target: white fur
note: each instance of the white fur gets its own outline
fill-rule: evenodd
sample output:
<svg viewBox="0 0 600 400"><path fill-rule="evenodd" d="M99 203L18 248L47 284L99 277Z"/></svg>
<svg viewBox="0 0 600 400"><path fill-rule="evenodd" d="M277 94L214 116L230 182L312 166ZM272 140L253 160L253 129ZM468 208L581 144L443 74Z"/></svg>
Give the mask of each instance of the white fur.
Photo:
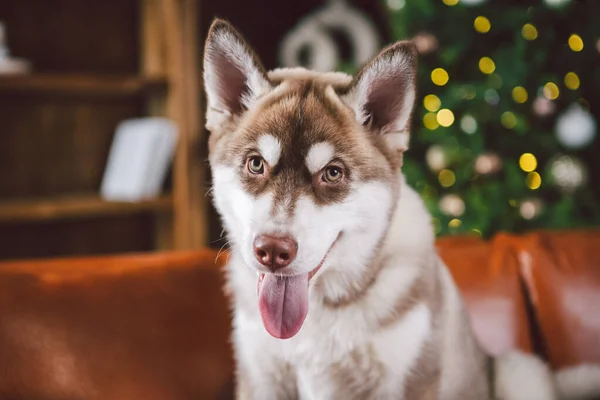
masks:
<svg viewBox="0 0 600 400"><path fill-rule="evenodd" d="M330 85L346 85L350 84L352 80L352 76L341 72L328 72L322 73L313 71L300 67L291 67L289 68L277 68L268 72L268 77L273 80L294 79L315 79L319 81L325 82Z"/></svg>
<svg viewBox="0 0 600 400"><path fill-rule="evenodd" d="M334 150L333 146L329 143L325 142L320 142L312 145L307 154L305 161L307 167L311 174L315 174L325 167L334 157Z"/></svg>
<svg viewBox="0 0 600 400"><path fill-rule="evenodd" d="M553 378L551 373L547 366L538 358L518 352L510 352L498 358L496 363L497 369L496 377L497 397L501 399L520 400L552 400L557 399L554 388Z"/></svg>
<svg viewBox="0 0 600 400"><path fill-rule="evenodd" d="M403 132L399 132L389 133L384 136L384 140L386 141L386 145L391 149L395 151L404 151L408 150L409 146L410 135L407 130Z"/></svg>
<svg viewBox="0 0 600 400"><path fill-rule="evenodd" d="M281 153L281 145L278 139L271 135L267 134L261 136L258 140L258 148L261 155L268 164L272 167L276 166L279 160Z"/></svg>
<svg viewBox="0 0 600 400"><path fill-rule="evenodd" d="M381 332L374 343L375 349L382 362L389 368L390 372L395 378L388 381L388 387L386 391L390 393L402 393L405 381L421 352L423 345L429 337L431 332L431 314L429 308L424 304L418 304L403 317L395 326L388 330Z"/></svg>
<svg viewBox="0 0 600 400"><path fill-rule="evenodd" d="M593 398L600 398L600 366L596 365L581 365L558 371L556 375L556 385L558 392L558 398L562 400L583 400Z"/></svg>

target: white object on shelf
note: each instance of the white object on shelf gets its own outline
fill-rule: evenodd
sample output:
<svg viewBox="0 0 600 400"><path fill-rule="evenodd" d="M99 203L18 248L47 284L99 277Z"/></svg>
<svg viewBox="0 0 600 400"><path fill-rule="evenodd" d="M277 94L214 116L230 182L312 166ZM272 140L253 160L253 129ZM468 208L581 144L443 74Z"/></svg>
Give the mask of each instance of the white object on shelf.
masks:
<svg viewBox="0 0 600 400"><path fill-rule="evenodd" d="M0 21L0 75L5 74L19 74L26 73L30 71L30 63L22 59L11 58L7 43L6 37L6 33L4 24Z"/></svg>
<svg viewBox="0 0 600 400"><path fill-rule="evenodd" d="M168 171L174 156L178 136L175 124L167 118L153 117L131 119L121 122L117 128L110 151L100 191L100 195L106 200L119 201L138 201L158 196L160 193Z"/></svg>

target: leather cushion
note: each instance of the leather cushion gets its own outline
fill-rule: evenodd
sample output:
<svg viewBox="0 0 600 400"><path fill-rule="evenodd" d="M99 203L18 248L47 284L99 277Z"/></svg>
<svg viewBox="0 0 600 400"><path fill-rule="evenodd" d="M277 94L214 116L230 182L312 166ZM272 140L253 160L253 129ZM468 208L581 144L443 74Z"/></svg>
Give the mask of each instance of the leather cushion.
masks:
<svg viewBox="0 0 600 400"><path fill-rule="evenodd" d="M559 367L574 365L586 362L600 363L600 231L556 232L542 232L531 234L522 244L521 249L522 273L535 308L535 313L544 342L545 351L552 366Z"/></svg>
<svg viewBox="0 0 600 400"><path fill-rule="evenodd" d="M529 352L533 351L529 324L525 306L525 300L519 279L519 272L516 254L507 243L505 235L500 235L490 243L474 237L446 237L438 239L437 245L440 256L447 265L463 297L475 335L485 350L491 354L497 355L514 348Z"/></svg>
<svg viewBox="0 0 600 400"><path fill-rule="evenodd" d="M0 262L0 394L0 398L21 399L143 399L148 400L218 398L229 383L233 368L229 342L230 328L228 307L222 293L221 262L215 263L216 253L208 250L201 252L169 253L43 261Z"/></svg>

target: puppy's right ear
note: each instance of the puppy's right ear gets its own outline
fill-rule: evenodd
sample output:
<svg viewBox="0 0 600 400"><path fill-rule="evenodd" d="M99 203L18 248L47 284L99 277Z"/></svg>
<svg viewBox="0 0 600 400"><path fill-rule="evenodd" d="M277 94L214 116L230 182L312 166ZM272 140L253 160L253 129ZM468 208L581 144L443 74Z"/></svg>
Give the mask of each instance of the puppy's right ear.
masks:
<svg viewBox="0 0 600 400"><path fill-rule="evenodd" d="M224 20L216 19L210 27L204 50L204 85L208 103L207 118L207 129L217 128L219 124L235 115L241 114L261 94L268 90L270 86L264 69L254 52L245 41L239 32Z"/></svg>

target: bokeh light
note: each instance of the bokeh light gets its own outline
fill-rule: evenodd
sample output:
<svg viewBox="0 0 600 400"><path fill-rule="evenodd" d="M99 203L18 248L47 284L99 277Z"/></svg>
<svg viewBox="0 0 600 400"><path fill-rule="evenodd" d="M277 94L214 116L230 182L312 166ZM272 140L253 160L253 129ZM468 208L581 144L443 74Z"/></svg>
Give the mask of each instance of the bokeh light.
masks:
<svg viewBox="0 0 600 400"><path fill-rule="evenodd" d="M564 80L564 82L566 87L572 90L575 90L579 88L580 84L580 80L577 74L573 72L569 72L565 75Z"/></svg>
<svg viewBox="0 0 600 400"><path fill-rule="evenodd" d="M423 102L426 109L431 112L435 112L439 110L441 106L441 101L438 96L437 96L433 94L428 94L430 95L425 96Z"/></svg>
<svg viewBox="0 0 600 400"><path fill-rule="evenodd" d="M537 160L535 156L531 153L525 153L520 156L519 161L519 165L522 170L526 172L530 172L534 171L537 167Z"/></svg>
<svg viewBox="0 0 600 400"><path fill-rule="evenodd" d="M453 228L454 229L458 228L462 225L462 221L459 219L455 218L451 220L450 220L448 224L449 228Z"/></svg>
<svg viewBox="0 0 600 400"><path fill-rule="evenodd" d="M448 82L449 78L449 76L447 72L442 68L437 68L433 70L431 74L431 78L433 83L439 86L443 86Z"/></svg>
<svg viewBox="0 0 600 400"><path fill-rule="evenodd" d="M501 115L501 123L504 127L508 129L512 129L516 126L517 122L516 116L512 112L509 111L505 112Z"/></svg>
<svg viewBox="0 0 600 400"><path fill-rule="evenodd" d="M449 6L453 6L459 3L459 0L442 0L445 5Z"/></svg>
<svg viewBox="0 0 600 400"><path fill-rule="evenodd" d="M528 95L527 91L524 87L520 86L516 86L518 87L513 88L512 93L513 100L518 103L525 103L528 99Z"/></svg>
<svg viewBox="0 0 600 400"><path fill-rule="evenodd" d="M479 62L479 68L483 73L488 74L492 74L495 70L496 69L494 61L491 58L487 57L482 57Z"/></svg>
<svg viewBox="0 0 600 400"><path fill-rule="evenodd" d="M439 126L436 113L430 112L431 113L426 113L423 119L423 123L426 128L430 130L434 130L438 128Z"/></svg>
<svg viewBox="0 0 600 400"><path fill-rule="evenodd" d="M441 109L437 114L437 121L440 125L444 127L448 127L452 125L454 121L454 115L451 110L447 109Z"/></svg>
<svg viewBox="0 0 600 400"><path fill-rule="evenodd" d="M568 40L568 44L572 51L579 52L583 50L584 44L583 40L580 36L576 34L572 34L569 38Z"/></svg>
<svg viewBox="0 0 600 400"><path fill-rule="evenodd" d="M455 175L453 171L446 169L444 169L439 172L438 178L439 182L442 187L449 187L453 185L455 183L456 179Z"/></svg>
<svg viewBox="0 0 600 400"><path fill-rule="evenodd" d="M553 82L549 82L544 85L543 92L543 94L547 99L554 100L558 98L560 93L558 86Z"/></svg>
<svg viewBox="0 0 600 400"><path fill-rule="evenodd" d="M538 36L538 32L535 26L529 23L528 23L523 26L521 31L522 35L525 39L530 41L535 40Z"/></svg>
<svg viewBox="0 0 600 400"><path fill-rule="evenodd" d="M483 16L478 16L474 21L474 27L477 32L482 33L488 33L491 28L491 24L488 18L487 18Z"/></svg>
<svg viewBox="0 0 600 400"><path fill-rule="evenodd" d="M460 126L463 131L468 134L473 134L476 132L477 128L477 122L473 116L466 114L468 115L464 115L460 122Z"/></svg>
<svg viewBox="0 0 600 400"><path fill-rule="evenodd" d="M542 180L540 174L534 171L533 172L529 172L526 178L526 183L528 187L532 190L536 190L537 189L541 186Z"/></svg>

